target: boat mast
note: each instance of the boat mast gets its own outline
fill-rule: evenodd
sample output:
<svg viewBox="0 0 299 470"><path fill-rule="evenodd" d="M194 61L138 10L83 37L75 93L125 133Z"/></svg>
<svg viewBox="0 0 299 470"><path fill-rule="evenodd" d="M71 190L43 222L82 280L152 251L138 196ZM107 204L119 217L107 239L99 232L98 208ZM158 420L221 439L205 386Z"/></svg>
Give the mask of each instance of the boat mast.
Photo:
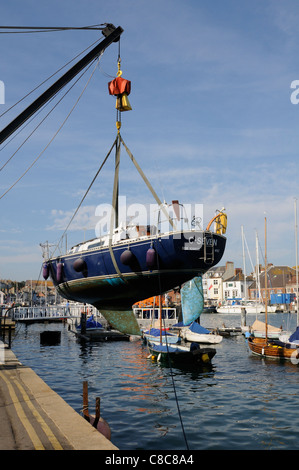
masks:
<svg viewBox="0 0 299 470"><path fill-rule="evenodd" d="M0 145L23 124L39 109L78 74L82 70L105 50L113 42L117 42L122 34L123 30L120 26L116 28L112 24L107 24L106 28L104 28L102 32L105 37L106 38L96 46L86 55L62 76L22 112L0 132Z"/></svg>
<svg viewBox="0 0 299 470"><path fill-rule="evenodd" d="M295 243L296 263L296 296L297 316L297 327L299 324L299 306L298 279L298 235L297 216L297 201L296 197L294 202L295 216Z"/></svg>
<svg viewBox="0 0 299 470"><path fill-rule="evenodd" d="M258 302L260 304L261 304L263 299L262 300L260 285L260 275L259 256L258 236L257 231L256 232L256 307ZM256 308L256 316L257 314L257 307Z"/></svg>
<svg viewBox="0 0 299 470"><path fill-rule="evenodd" d="M244 275L243 273L244 280L244 284L245 300L247 300L247 292L246 277L246 273L245 256L244 238L243 224L241 227L242 241L243 259L243 269Z"/></svg>
<svg viewBox="0 0 299 470"><path fill-rule="evenodd" d="M159 294L159 312L160 328L160 344L162 344L162 309L161 302L162 304L161 298L161 294Z"/></svg>
<svg viewBox="0 0 299 470"><path fill-rule="evenodd" d="M265 216L265 338L267 342L267 340L267 299L267 220Z"/></svg>

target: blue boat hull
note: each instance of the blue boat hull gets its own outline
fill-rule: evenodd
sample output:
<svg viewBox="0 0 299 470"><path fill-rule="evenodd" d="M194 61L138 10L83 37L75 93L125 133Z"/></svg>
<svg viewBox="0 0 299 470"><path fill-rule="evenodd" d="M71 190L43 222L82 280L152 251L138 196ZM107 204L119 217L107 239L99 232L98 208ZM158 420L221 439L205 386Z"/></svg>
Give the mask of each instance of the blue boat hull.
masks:
<svg viewBox="0 0 299 470"><path fill-rule="evenodd" d="M59 257L50 259L47 263L52 280L59 293L67 299L80 302L92 304L101 311L107 310L124 311L130 310L135 302L167 291L182 284L196 276L204 273L221 260L225 248L226 238L221 235L213 234L201 231L189 231L149 237L145 239L126 240L113 246L113 252L118 269L115 267L108 247L67 254ZM130 260L125 262L121 255L129 248L131 255ZM149 250L155 251L149 267L147 256ZM76 271L75 266L78 259L84 267L80 272Z"/></svg>

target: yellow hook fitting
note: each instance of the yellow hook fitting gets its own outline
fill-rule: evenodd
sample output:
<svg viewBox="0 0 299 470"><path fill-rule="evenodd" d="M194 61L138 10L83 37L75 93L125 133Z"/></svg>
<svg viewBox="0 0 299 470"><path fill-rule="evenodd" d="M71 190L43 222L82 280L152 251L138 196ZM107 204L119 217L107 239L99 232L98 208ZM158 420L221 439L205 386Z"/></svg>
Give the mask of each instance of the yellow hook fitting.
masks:
<svg viewBox="0 0 299 470"><path fill-rule="evenodd" d="M120 69L121 58L120 60L119 58L118 63L118 68L117 77L120 77L122 75L122 71Z"/></svg>

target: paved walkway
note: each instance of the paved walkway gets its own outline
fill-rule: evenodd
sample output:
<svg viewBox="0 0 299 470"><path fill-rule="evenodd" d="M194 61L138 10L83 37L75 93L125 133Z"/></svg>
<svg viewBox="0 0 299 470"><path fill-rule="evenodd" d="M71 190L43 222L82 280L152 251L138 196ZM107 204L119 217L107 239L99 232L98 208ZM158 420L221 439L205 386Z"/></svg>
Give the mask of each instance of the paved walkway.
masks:
<svg viewBox="0 0 299 470"><path fill-rule="evenodd" d="M0 450L119 450L72 408L38 376L29 368L22 365L17 359L11 350L4 347L4 360L0 356L0 404Z"/></svg>

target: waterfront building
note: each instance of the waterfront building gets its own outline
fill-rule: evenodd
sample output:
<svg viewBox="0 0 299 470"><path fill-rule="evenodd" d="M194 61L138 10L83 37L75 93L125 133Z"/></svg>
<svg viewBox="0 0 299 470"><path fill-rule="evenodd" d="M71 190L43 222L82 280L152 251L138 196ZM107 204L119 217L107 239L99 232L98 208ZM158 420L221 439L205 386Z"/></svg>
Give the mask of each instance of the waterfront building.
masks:
<svg viewBox="0 0 299 470"><path fill-rule="evenodd" d="M295 282L296 272L295 268L290 267L286 266L275 266L272 264L268 264L267 269L267 295L268 301L271 297L271 295L278 294L282 294L296 292L293 290L295 287ZM252 284L249 289L249 298L253 300L258 299L264 300L266 287L265 286L265 269L260 267L259 283L255 280Z"/></svg>
<svg viewBox="0 0 299 470"><path fill-rule="evenodd" d="M231 299L244 299L248 298L248 292L251 285L253 281L252 275L245 277L243 272L241 268L235 268L235 275L223 281L223 288L224 300Z"/></svg>
<svg viewBox="0 0 299 470"><path fill-rule="evenodd" d="M204 297L206 305L217 305L224 300L223 287L223 282L229 278L234 275L234 262L228 261L225 266L216 266L207 271L203 276L202 280L203 282L203 289Z"/></svg>

